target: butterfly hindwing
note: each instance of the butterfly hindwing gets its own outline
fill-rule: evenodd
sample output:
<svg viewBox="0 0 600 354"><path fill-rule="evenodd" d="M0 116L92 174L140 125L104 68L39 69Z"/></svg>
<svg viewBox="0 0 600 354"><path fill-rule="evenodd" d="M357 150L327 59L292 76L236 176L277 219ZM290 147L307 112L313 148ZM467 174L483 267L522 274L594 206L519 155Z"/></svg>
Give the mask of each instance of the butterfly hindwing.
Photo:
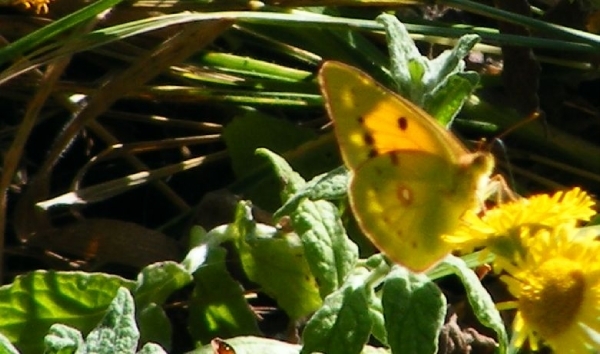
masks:
<svg viewBox="0 0 600 354"><path fill-rule="evenodd" d="M456 193L457 183L456 179L462 177L462 171L438 156L425 152L410 151L389 153L369 160L362 165L359 173L352 178L349 191L350 201L360 226L376 245L380 249L393 260L414 271L425 271L451 251L451 246L441 241L441 235L452 231L458 226L461 214L466 210L477 206L477 201L474 196L464 193Z"/></svg>

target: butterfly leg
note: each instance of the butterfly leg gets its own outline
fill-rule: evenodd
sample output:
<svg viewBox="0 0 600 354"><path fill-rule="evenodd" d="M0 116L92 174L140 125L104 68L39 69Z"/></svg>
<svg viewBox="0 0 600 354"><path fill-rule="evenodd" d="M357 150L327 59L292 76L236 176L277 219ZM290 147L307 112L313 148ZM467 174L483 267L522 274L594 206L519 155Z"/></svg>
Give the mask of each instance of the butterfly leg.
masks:
<svg viewBox="0 0 600 354"><path fill-rule="evenodd" d="M484 212L488 209L485 205L485 201L491 199L492 195L494 198L495 205L502 204L508 202L515 201L521 197L511 189L502 175L497 174L492 176L486 186L482 194L480 210Z"/></svg>

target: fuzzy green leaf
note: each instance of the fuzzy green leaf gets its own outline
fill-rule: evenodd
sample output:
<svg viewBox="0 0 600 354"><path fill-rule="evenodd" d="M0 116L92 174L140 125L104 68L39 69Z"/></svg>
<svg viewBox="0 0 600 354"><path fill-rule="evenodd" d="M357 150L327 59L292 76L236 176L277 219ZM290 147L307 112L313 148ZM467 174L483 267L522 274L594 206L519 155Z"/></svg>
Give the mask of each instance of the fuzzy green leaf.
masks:
<svg viewBox="0 0 600 354"><path fill-rule="evenodd" d="M335 200L347 197L347 189L350 173L346 167L342 166L327 173L316 176L297 192L290 197L281 208L274 213L274 217L278 218L282 216L291 214L296 209L298 209L300 203L306 198L313 201L322 199L329 200Z"/></svg>
<svg viewBox="0 0 600 354"><path fill-rule="evenodd" d="M319 291L322 298L338 289L345 280L349 272L353 269L358 257L358 248L347 236L340 219L338 209L331 203L323 200L317 201L304 200L298 204L297 209L290 212L289 216L293 228L300 237L309 266L319 285ZM284 183L282 195L285 201L307 185L281 157L261 148L257 152L269 158L274 167L277 174Z"/></svg>
<svg viewBox="0 0 600 354"><path fill-rule="evenodd" d="M382 301L389 344L393 353L433 354L437 352L438 346L438 337L445 317L446 303L444 296L436 285L424 274L414 274L402 267L396 265L386 278L383 288Z"/></svg>
<svg viewBox="0 0 600 354"><path fill-rule="evenodd" d="M134 300L130 292L124 288L119 288L117 295L111 303L105 315L99 325L87 336L85 345L87 353L109 354L116 353L125 354L129 353L134 354L136 350L139 338L139 332L136 325Z"/></svg>
<svg viewBox="0 0 600 354"><path fill-rule="evenodd" d="M447 265L453 269L455 274L460 278L465 288L469 302L475 314L480 322L487 327L495 331L497 335L499 343L499 353L505 353L508 343L507 335L505 327L499 312L496 307L494 302L487 290L482 285L479 279L473 271L466 265L464 261L457 257L451 256L447 256L441 263Z"/></svg>
<svg viewBox="0 0 600 354"><path fill-rule="evenodd" d="M308 323L303 333L303 347L301 353L320 352L334 354L357 354L361 352L370 335L372 326L372 319L369 309L369 300L371 289L365 287L365 281L369 273L363 270L353 275L343 287L326 298L323 305L313 316Z"/></svg>
<svg viewBox="0 0 600 354"><path fill-rule="evenodd" d="M79 348L84 346L84 340L82 334L77 330L61 324L53 324L50 329L49 332L44 339L46 349L44 352L49 354L74 353Z"/></svg>

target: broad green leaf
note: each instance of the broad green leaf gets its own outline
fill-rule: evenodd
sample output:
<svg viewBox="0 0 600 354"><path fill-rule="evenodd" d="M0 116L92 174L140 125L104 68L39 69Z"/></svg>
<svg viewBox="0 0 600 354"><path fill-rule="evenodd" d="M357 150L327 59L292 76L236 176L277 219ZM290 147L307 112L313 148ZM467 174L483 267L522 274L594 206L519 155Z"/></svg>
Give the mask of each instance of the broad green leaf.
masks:
<svg viewBox="0 0 600 354"><path fill-rule="evenodd" d="M195 286L189 304L188 331L194 340L206 343L216 336L230 336L254 334L258 334L256 319L245 299L243 290L238 282L233 279L226 267L226 251L221 247L214 244L207 248L206 261L194 274L194 282Z"/></svg>
<svg viewBox="0 0 600 354"><path fill-rule="evenodd" d="M171 343L173 331L170 320L161 306L151 302L142 309L137 308L137 322L139 326L140 336L140 343L154 342L160 345L167 350L171 349Z"/></svg>
<svg viewBox="0 0 600 354"><path fill-rule="evenodd" d="M263 291L278 302L280 307L294 320L304 317L317 309L321 304L317 283L310 270L302 243L297 234L293 233L284 233L273 227L262 224L255 224L247 207L242 202L238 211L235 225L238 227L238 236L235 242L245 272L249 279L260 285Z"/></svg>
<svg viewBox="0 0 600 354"><path fill-rule="evenodd" d="M215 348L224 347L231 348L235 354L298 354L300 351L300 345L289 343L268 338L249 336L242 336L238 337L225 339L215 339L209 344L203 347L187 353L188 354L215 354Z"/></svg>
<svg viewBox="0 0 600 354"><path fill-rule="evenodd" d="M193 279L191 274L189 274L185 267L178 263L170 261L166 261L149 265L142 269L137 278L136 286L134 293L136 301L136 305L139 309L143 309L150 303L162 305L171 294L177 290L192 282Z"/></svg>
<svg viewBox="0 0 600 354"><path fill-rule="evenodd" d="M282 154L285 158L300 174L308 176L313 176L324 173L341 164L341 160L338 147L332 133L322 135L317 138L305 142L291 150L289 150ZM250 174L239 176L238 180L228 188L235 193L243 195L265 210L275 210L280 207L281 202L272 186L279 184L278 178L274 175L272 167L266 161L262 160L264 162L256 167Z"/></svg>
<svg viewBox="0 0 600 354"><path fill-rule="evenodd" d="M225 140L235 173L239 176L252 172L265 161L257 156L253 152L258 148L265 147L280 154L293 149L302 143L317 138L313 130L296 125L287 120L275 118L255 111L251 111L235 119L225 127L223 134L223 139Z"/></svg>
<svg viewBox="0 0 600 354"><path fill-rule="evenodd" d="M224 339L214 339L212 343L187 353L188 354L215 354L215 347L221 349L230 348L236 354L299 354L301 349L300 345L289 343L268 338L247 336ZM389 351L383 348L377 348L370 346L365 346L361 354L389 354Z"/></svg>
<svg viewBox="0 0 600 354"><path fill-rule="evenodd" d="M343 287L326 297L323 305L313 316L307 324L302 335L303 339L303 347L301 353L321 352L331 354L346 354L361 353L369 337L372 327L372 319L369 309L370 294L372 290L366 283L366 279L370 273L360 267L348 280Z"/></svg>
<svg viewBox="0 0 600 354"><path fill-rule="evenodd" d="M290 151L305 142L316 138L316 134L310 129L300 127L287 120L277 118L255 111L245 112L230 122L223 130L223 137L235 173L242 181L242 185L232 187L235 193L242 194L267 210L274 210L278 205L277 192L271 187L277 183L276 178L263 159L255 155L255 149L263 147L268 148L279 153Z"/></svg>
<svg viewBox="0 0 600 354"><path fill-rule="evenodd" d="M499 346L499 353L505 353L508 344L508 340L506 330L500 314L495 305L490 295L483 286L474 272L466 265L464 261L459 258L452 256L447 256L441 263L445 264L453 268L454 272L461 280L465 288L469 302L475 314L480 322L485 326L494 330L498 338Z"/></svg>
<svg viewBox="0 0 600 354"><path fill-rule="evenodd" d="M16 277L13 283L0 287L0 332L6 336L23 354L43 352L43 339L50 327L60 319L61 323L77 329L84 333L89 332L101 319L106 309L115 296L119 287L124 286L132 289L136 283L119 277L100 273L38 271Z"/></svg>
<svg viewBox="0 0 600 354"><path fill-rule="evenodd" d="M358 248L347 236L340 219L338 210L332 203L325 201L318 201L302 200L295 211L290 211L289 215L292 226L301 239L306 257L312 273L315 277L319 286L319 291L322 298L339 288L355 265L358 255ZM284 201L291 197L307 185L304 180L280 157L264 149L260 149L256 151L270 160L278 176L284 183L282 194Z"/></svg>
<svg viewBox="0 0 600 354"><path fill-rule="evenodd" d="M117 295L111 303L102 320L96 328L90 332L86 339L85 345L86 349L85 353L111 354L116 353L122 354L135 353L139 338L139 332L136 325L134 300L129 290L123 288L119 288Z"/></svg>
<svg viewBox="0 0 600 354"><path fill-rule="evenodd" d="M405 353L426 354L433 354L437 352L438 346L438 337L444 321L446 309L446 303L445 298L437 286L424 274L414 274L402 267L396 265L386 278L383 288L382 301L389 344L393 353L401 354Z"/></svg>

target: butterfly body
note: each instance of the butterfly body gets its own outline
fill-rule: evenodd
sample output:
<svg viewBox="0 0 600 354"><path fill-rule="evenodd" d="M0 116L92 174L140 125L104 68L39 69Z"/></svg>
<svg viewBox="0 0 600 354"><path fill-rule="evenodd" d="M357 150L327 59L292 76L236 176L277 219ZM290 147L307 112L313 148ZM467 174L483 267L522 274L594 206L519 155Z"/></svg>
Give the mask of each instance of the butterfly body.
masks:
<svg viewBox="0 0 600 354"><path fill-rule="evenodd" d="M483 199L482 193L493 168L493 157L487 152L469 152L462 143L419 107L379 85L361 71L337 62L325 62L320 72L319 80L329 114L334 122L335 131L345 165L354 172L349 185L349 200L360 227L376 246L392 259L414 271L425 271L451 251L451 246L442 241L442 235L451 232L459 226L461 217L467 210L478 209Z"/></svg>

